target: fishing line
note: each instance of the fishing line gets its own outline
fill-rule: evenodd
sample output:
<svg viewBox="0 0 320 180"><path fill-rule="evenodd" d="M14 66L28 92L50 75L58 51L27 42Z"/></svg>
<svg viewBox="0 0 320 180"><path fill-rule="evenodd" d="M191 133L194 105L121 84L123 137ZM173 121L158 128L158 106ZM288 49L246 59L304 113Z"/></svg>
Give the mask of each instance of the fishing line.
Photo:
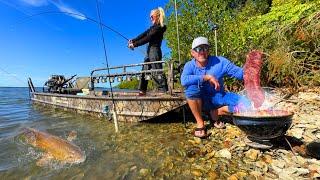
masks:
<svg viewBox="0 0 320 180"><path fill-rule="evenodd" d="M33 17L49 14L63 14L76 16L84 18L96 23L98 24L100 23L96 20L87 16L77 13L66 12L62 11L45 11L47 12L43 12L35 14L27 15L29 16L25 18L25 19L20 22L18 23L21 23L25 21L26 21L26 19L31 19ZM108 29L117 34L123 38L128 41L129 39L122 34L116 30L102 23L101 24L102 26Z"/></svg>
<svg viewBox="0 0 320 180"><path fill-rule="evenodd" d="M127 41L129 41L129 38L128 38L118 31L111 27L106 25L101 22L101 23L93 18L89 17L88 16L77 13L66 12L62 11L45 11L47 12L36 13L38 14L27 15L27 17L19 22L17 23L19 24L24 22L25 21L34 17L49 14L62 14L76 16L81 17L86 19L84 20L91 20L89 21L93 22L97 24L101 24L104 27L108 29L121 37ZM141 53L145 56L146 54L143 50L139 49Z"/></svg>
<svg viewBox="0 0 320 180"><path fill-rule="evenodd" d="M103 42L104 54L107 67L108 76L110 77L110 72L108 60L107 55L106 49L106 45L104 36L103 27L101 21L102 23L101 19L101 15L100 11L99 4L98 0L96 0L97 11L99 19L99 25L101 33L101 37ZM111 97L113 105L114 116L115 128L116 132L118 132L117 113L116 115L117 111L116 110L115 102L114 98L112 85L110 79L109 82L111 94Z"/></svg>
<svg viewBox="0 0 320 180"><path fill-rule="evenodd" d="M25 83L25 82L16 76L11 73L7 72L7 71L0 67L0 70L5 73L9 75L19 81L23 83L24 85Z"/></svg>

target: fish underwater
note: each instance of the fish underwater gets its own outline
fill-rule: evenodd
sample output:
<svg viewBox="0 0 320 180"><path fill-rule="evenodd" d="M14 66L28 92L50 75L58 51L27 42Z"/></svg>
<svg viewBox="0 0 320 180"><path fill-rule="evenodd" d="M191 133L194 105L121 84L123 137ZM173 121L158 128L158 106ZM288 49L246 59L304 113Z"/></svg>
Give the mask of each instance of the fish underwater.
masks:
<svg viewBox="0 0 320 180"><path fill-rule="evenodd" d="M39 166L44 166L50 162L50 160L55 160L63 164L69 163L70 164L77 164L85 161L86 157L85 153L77 146L71 142L50 134L48 133L42 132L32 128L24 128L22 134L21 134L25 141L27 143L33 146L34 147L38 148L45 152L44 156L37 162L38 167Z"/></svg>

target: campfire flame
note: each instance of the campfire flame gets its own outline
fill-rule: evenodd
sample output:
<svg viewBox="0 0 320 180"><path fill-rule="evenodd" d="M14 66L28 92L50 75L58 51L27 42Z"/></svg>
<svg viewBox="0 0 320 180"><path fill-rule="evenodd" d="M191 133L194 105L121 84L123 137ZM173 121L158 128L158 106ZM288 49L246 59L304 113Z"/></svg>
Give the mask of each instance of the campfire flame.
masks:
<svg viewBox="0 0 320 180"><path fill-rule="evenodd" d="M249 106L244 106L243 103L240 102L238 106L235 109L235 113L236 115L249 116L257 117L266 116L282 116L292 114L292 113L275 107L275 105L282 99L279 94L278 96L277 94L272 92L272 88L271 90L268 88L262 88L264 93L264 100L261 106L257 108L256 107L253 101L249 101L251 102L251 105ZM244 96L249 99L245 93L243 93Z"/></svg>

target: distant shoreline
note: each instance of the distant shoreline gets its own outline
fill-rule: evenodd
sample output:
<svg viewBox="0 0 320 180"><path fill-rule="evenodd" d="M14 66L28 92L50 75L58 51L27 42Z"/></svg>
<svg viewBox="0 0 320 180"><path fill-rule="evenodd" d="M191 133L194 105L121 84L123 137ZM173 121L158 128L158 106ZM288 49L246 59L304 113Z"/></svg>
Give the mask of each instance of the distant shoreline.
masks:
<svg viewBox="0 0 320 180"><path fill-rule="evenodd" d="M16 87L4 86L0 86L0 88L29 88L27 86L23 87ZM37 88L42 88L40 87L34 87Z"/></svg>

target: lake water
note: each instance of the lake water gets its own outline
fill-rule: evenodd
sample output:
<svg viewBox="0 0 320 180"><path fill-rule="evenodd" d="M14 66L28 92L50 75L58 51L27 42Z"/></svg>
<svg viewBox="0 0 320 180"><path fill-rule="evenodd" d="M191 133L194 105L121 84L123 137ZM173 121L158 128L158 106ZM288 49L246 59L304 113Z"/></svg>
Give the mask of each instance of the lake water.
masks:
<svg viewBox="0 0 320 180"><path fill-rule="evenodd" d="M167 177L176 178L189 177L188 173L183 174L184 169L191 166L185 163L185 146L184 142L189 141L183 123L181 123L183 117L177 116L173 117L175 122L165 120L161 123L142 123L126 124L120 123L120 133L115 134L113 123L102 118L95 117L32 104L29 98L28 88L0 88L0 179L23 179L21 178L42 179L116 179L159 178ZM53 162L43 167L37 166L36 162L42 157L44 153L22 141L19 135L24 127L31 127L57 136L66 139L71 131L76 131L77 136L73 143L80 147L86 154L86 159L83 163L77 164L67 164L63 165Z"/></svg>

